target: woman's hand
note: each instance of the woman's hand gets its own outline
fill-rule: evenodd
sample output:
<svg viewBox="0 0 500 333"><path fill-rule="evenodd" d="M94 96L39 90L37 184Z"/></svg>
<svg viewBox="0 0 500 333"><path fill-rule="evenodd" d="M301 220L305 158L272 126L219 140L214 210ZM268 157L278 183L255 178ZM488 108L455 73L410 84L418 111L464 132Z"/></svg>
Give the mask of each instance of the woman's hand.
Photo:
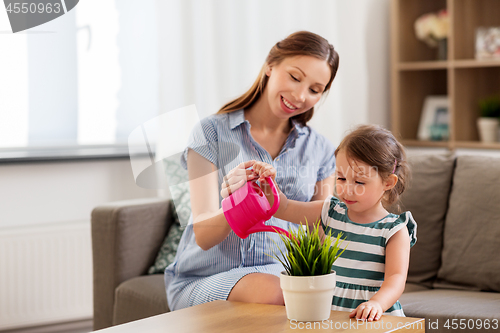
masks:
<svg viewBox="0 0 500 333"><path fill-rule="evenodd" d="M271 165L267 163L263 162L255 162L253 165L253 171L255 175L259 177L258 180L262 183L265 179L267 177L271 177L274 182L276 177L277 172L275 168Z"/></svg>
<svg viewBox="0 0 500 333"><path fill-rule="evenodd" d="M383 313L382 306L376 301L371 300L366 302L362 303L355 309L350 313L349 317L352 318L356 317L357 320L361 320L376 321L380 319Z"/></svg>
<svg viewBox="0 0 500 333"><path fill-rule="evenodd" d="M232 194L238 189L244 185L248 181L253 180L258 176L251 170L246 169L252 166L257 162L255 160L251 160L240 164L232 170L225 176L221 185L221 197L225 198Z"/></svg>

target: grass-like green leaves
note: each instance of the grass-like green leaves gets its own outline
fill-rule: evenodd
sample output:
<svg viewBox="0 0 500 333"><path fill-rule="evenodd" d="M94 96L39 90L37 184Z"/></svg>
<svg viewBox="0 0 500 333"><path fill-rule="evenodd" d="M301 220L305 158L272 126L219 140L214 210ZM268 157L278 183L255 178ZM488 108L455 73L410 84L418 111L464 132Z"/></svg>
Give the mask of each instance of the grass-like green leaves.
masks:
<svg viewBox="0 0 500 333"><path fill-rule="evenodd" d="M479 102L479 106L481 117L483 117L500 118L500 95L493 95L480 99Z"/></svg>
<svg viewBox="0 0 500 333"><path fill-rule="evenodd" d="M282 234L279 234L287 250L286 254L279 250L281 255L280 257L273 251L272 255L268 255L280 261L288 275L293 276L311 276L329 274L334 263L346 249L341 250L340 246L343 242L342 236L342 232L338 233L337 237L333 237L330 233L325 235L323 243L319 231L321 221L317 221L312 228L305 228L302 226L296 231L289 229L291 236L290 238Z"/></svg>

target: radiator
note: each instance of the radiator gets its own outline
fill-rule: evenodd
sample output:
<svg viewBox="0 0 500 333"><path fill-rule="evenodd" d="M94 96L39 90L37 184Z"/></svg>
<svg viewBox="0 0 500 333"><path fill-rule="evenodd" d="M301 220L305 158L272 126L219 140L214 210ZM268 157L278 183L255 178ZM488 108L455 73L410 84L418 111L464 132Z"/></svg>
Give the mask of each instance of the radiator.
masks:
<svg viewBox="0 0 500 333"><path fill-rule="evenodd" d="M90 225L90 221L47 225L32 227L8 228L0 228L0 329L23 327L85 319L92 318L92 271Z"/></svg>

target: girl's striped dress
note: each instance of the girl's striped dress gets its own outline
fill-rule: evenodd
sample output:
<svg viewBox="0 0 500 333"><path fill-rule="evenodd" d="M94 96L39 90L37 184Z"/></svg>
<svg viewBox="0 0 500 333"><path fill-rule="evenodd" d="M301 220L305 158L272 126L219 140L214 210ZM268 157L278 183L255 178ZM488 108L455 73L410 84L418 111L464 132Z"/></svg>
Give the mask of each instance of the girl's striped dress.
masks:
<svg viewBox="0 0 500 333"><path fill-rule="evenodd" d="M346 205L334 196L324 201L322 212L322 225L326 233L331 232L334 237L341 231L346 239L341 247L348 247L331 268L336 271L337 279L332 305L332 310L351 311L360 304L369 300L380 288L384 280L385 264L385 255L386 245L391 236L403 228L407 228L410 238L410 247L416 243L416 224L410 212L406 212L399 215L390 214L378 221L365 224L355 223L348 218ZM397 301L385 314L404 316L401 304Z"/></svg>

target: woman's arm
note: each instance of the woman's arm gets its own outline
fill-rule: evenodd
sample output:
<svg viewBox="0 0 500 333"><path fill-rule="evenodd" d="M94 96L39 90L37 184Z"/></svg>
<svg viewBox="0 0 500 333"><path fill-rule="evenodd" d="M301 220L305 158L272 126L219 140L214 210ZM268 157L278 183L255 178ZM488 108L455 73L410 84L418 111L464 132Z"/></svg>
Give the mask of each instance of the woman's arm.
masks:
<svg viewBox="0 0 500 333"><path fill-rule="evenodd" d="M358 319L378 320L386 310L387 310L396 302L404 291L409 263L410 241L407 229L408 228L404 227L391 237L387 243L386 250L385 275L383 284L377 293L367 302L363 303L350 313L350 317L355 317Z"/></svg>
<svg viewBox="0 0 500 333"><path fill-rule="evenodd" d="M219 208L218 187L218 171L214 164L210 162L194 151L189 148L187 160L191 205L193 217L193 229L195 236L196 242L203 250L207 250L223 241L229 234L231 229L224 216L221 208Z"/></svg>
<svg viewBox="0 0 500 333"><path fill-rule="evenodd" d="M327 200L328 196L333 195L334 191L335 179L335 174L333 174L328 177L322 180L317 182L315 186L315 193L311 199L311 201L323 200Z"/></svg>

